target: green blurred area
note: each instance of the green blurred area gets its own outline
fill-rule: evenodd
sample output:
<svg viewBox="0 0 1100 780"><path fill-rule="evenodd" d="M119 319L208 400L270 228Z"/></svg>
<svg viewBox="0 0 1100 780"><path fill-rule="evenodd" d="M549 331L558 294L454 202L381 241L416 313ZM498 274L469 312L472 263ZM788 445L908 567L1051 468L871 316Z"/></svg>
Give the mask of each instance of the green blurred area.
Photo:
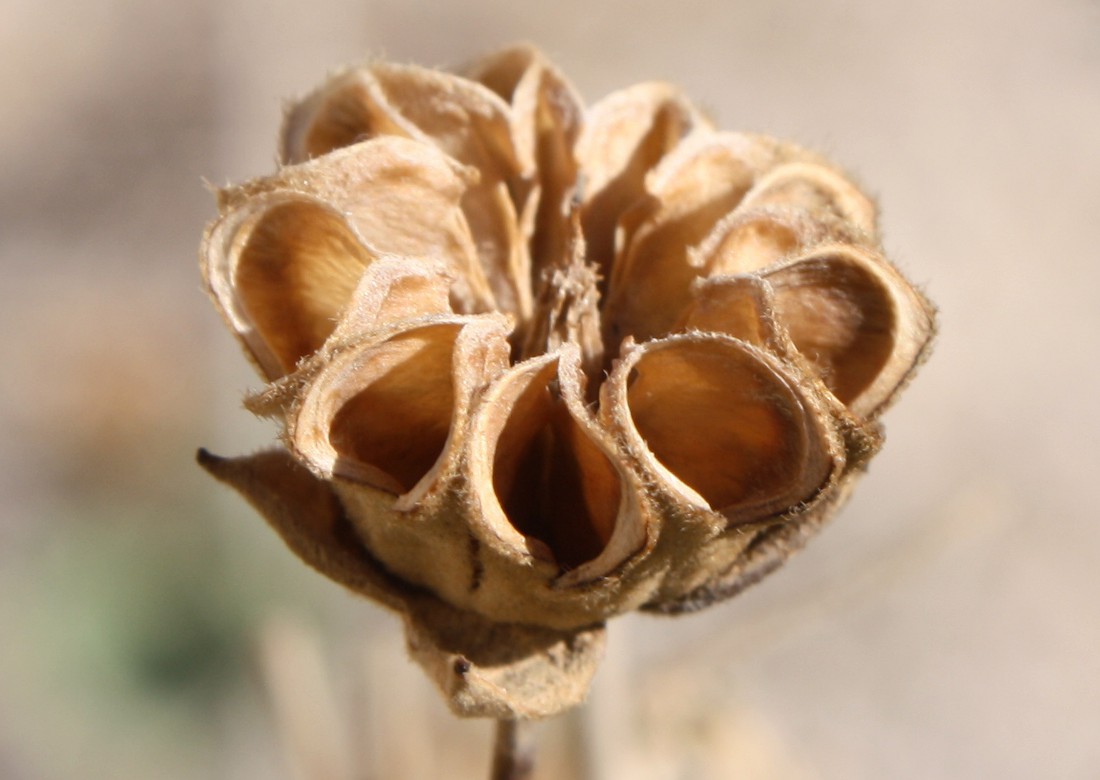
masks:
<svg viewBox="0 0 1100 780"><path fill-rule="evenodd" d="M293 561L261 524L229 528L228 521L254 520L244 508L211 499L212 491L202 490L189 502L128 504L122 496L111 503L55 506L58 516L37 519L51 530L23 541L19 556L9 548L0 582L0 622L6 627L0 649L5 753L18 751L40 763L33 770L4 777L63 777L220 776L229 719L242 716L272 730L257 669L257 633L273 609L289 609L306 616L318 631L332 621L325 614L338 596Z"/></svg>

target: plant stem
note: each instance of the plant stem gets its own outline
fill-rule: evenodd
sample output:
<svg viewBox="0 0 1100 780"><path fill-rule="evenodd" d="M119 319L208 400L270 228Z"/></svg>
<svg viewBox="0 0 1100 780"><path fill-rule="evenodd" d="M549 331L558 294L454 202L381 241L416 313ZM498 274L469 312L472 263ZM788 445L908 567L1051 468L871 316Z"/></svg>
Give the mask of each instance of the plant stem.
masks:
<svg viewBox="0 0 1100 780"><path fill-rule="evenodd" d="M533 748L528 738L528 725L526 721L508 718L497 719L493 758L490 780L527 780L533 776L534 761Z"/></svg>

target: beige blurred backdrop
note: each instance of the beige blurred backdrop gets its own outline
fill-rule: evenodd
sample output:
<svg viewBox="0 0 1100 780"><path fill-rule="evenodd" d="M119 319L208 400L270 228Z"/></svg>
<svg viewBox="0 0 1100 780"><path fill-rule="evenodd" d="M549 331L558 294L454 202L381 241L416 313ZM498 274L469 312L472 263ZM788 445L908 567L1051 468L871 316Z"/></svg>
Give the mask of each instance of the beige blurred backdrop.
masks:
<svg viewBox="0 0 1100 780"><path fill-rule="evenodd" d="M885 417L889 442L845 512L789 566L736 601L679 621L631 616L614 623L608 657L588 707L543 728L538 778L1100 778L1100 534L1097 388L1100 324L1100 4L1092 0L789 2L562 0L554 3L213 0L183 2L2 0L0 10L0 548L0 778L184 778L334 780L487 776L489 725L455 721L404 654L397 620L304 569L242 502L203 477L192 463L197 445L232 455L265 445L274 432L239 409L241 392L258 384L199 288L195 250L215 206L205 187L271 172L282 101L314 86L331 68L375 55L434 65L457 64L517 38L541 44L591 101L616 88L655 77L678 83L725 127L773 133L827 152L880 197L887 250L942 308L939 347L902 402Z"/></svg>

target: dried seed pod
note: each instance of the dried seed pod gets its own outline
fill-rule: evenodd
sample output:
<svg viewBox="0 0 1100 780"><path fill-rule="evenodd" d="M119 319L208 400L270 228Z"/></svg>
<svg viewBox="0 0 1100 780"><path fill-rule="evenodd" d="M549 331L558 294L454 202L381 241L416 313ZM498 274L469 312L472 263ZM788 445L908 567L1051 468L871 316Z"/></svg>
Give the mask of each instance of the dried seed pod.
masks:
<svg viewBox="0 0 1100 780"><path fill-rule="evenodd" d="M926 355L933 330L932 305L881 255L873 203L833 166L805 150L766 137L717 131L675 88L655 82L624 89L585 110L570 83L536 49L521 46L498 53L458 74L380 63L342 72L288 110L277 174L223 191L201 250L203 275L213 299L268 384L248 405L283 422L285 449L233 461L202 455L202 464L249 499L307 564L404 615L411 649L459 714L540 718L574 705L583 697L599 656L605 619L632 609L684 612L733 594L779 565L827 520L882 442L877 419Z"/></svg>

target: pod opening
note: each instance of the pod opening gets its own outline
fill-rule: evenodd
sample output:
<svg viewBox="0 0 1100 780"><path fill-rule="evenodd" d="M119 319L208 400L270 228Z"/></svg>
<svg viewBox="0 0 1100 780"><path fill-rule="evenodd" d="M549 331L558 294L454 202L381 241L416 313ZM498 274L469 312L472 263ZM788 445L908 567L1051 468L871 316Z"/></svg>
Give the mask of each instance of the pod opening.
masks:
<svg viewBox="0 0 1100 780"><path fill-rule="evenodd" d="M621 488L618 475L608 458L571 415L565 403L556 392L557 363L548 363L539 372L526 376L526 385L515 395L514 404L497 440L493 457L493 487L503 512L514 528L530 540L532 553L539 557L550 557L566 571L597 557L607 544L614 529L621 499Z"/></svg>
<svg viewBox="0 0 1100 780"><path fill-rule="evenodd" d="M432 468L442 453L450 433L455 402L452 362L455 340L461 328L454 325L439 325L403 334L375 348L349 372L351 384L362 388L342 402L332 416L328 431L329 441L337 456L335 471L351 473L391 492L404 493L412 489Z"/></svg>
<svg viewBox="0 0 1100 780"><path fill-rule="evenodd" d="M813 427L799 397L781 377L746 347L732 341L713 340L694 342L685 341L644 352L627 377L627 401L635 430L658 462L716 511L732 514L741 509L760 511L780 510L811 494L828 476L829 460L811 456Z"/></svg>
<svg viewBox="0 0 1100 780"><path fill-rule="evenodd" d="M286 374L293 371L299 360L317 350L334 330L337 319L348 303L371 257L342 218L323 205L306 201L291 201L274 205L262 214L250 231L238 256L234 272L234 285L245 313Z"/></svg>

